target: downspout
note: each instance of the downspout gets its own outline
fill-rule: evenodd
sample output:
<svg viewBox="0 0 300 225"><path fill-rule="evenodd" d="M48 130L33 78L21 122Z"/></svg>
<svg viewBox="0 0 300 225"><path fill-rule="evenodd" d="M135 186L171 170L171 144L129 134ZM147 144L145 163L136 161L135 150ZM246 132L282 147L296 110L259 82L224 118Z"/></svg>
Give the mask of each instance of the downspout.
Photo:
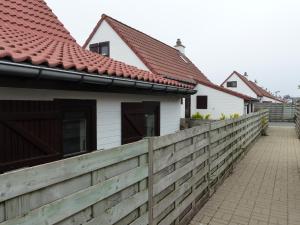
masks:
<svg viewBox="0 0 300 225"><path fill-rule="evenodd" d="M0 74L3 73L8 76L13 76L30 78L35 79L43 79L64 81L75 82L105 86L125 87L132 88L157 91L161 92L178 94L189 95L195 94L198 91L190 89L177 87L168 85L158 84L142 81L109 76L105 75L92 74L81 72L64 70L32 65L16 63L7 61L0 61Z"/></svg>

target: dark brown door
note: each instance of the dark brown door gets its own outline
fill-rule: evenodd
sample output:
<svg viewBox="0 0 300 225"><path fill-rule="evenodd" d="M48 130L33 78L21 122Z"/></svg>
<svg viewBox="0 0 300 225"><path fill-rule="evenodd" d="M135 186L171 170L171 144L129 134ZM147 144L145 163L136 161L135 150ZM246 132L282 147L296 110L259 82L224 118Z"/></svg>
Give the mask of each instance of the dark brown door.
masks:
<svg viewBox="0 0 300 225"><path fill-rule="evenodd" d="M191 118L191 97L189 96L190 97L186 97L185 100L185 118Z"/></svg>
<svg viewBox="0 0 300 225"><path fill-rule="evenodd" d="M143 102L141 103L122 103L121 105L122 123L122 127L121 131L122 135L122 144L131 143L142 139L148 136L160 136L160 120L159 122L160 114L160 106L159 102Z"/></svg>
<svg viewBox="0 0 300 225"><path fill-rule="evenodd" d="M54 101L0 101L0 173L11 170L40 164L87 152L96 149L96 102L84 100L56 100Z"/></svg>
<svg viewBox="0 0 300 225"><path fill-rule="evenodd" d="M1 172L27 166L35 165L41 163L52 161L61 158L62 137L61 132L61 114L55 102L51 101L0 101L0 144L1 148L0 167Z"/></svg>

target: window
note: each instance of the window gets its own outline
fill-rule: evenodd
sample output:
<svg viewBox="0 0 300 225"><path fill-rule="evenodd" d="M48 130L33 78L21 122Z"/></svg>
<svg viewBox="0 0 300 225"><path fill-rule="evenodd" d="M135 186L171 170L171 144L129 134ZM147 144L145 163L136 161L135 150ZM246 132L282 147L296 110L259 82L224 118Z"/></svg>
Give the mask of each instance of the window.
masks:
<svg viewBox="0 0 300 225"><path fill-rule="evenodd" d="M62 115L62 153L65 158L71 156L85 153L96 149L96 101L92 100L63 100L58 99L57 101L60 106Z"/></svg>
<svg viewBox="0 0 300 225"><path fill-rule="evenodd" d="M228 82L227 83L227 87L237 87L237 81L230 81Z"/></svg>
<svg viewBox="0 0 300 225"><path fill-rule="evenodd" d="M102 42L98 43L90 44L89 49L90 47L90 51L98 53L104 56L105 56L109 57L110 55L110 42Z"/></svg>
<svg viewBox="0 0 300 225"><path fill-rule="evenodd" d="M63 127L63 152L65 156L68 155L87 151L87 120L84 112L68 112L64 114Z"/></svg>
<svg viewBox="0 0 300 225"><path fill-rule="evenodd" d="M150 137L155 136L155 130L156 126L155 119L155 114L153 113L146 113L145 116L145 120L146 130L145 135L146 137Z"/></svg>
<svg viewBox="0 0 300 225"><path fill-rule="evenodd" d="M197 96L196 103L197 109L207 109L207 105L208 97L206 96Z"/></svg>

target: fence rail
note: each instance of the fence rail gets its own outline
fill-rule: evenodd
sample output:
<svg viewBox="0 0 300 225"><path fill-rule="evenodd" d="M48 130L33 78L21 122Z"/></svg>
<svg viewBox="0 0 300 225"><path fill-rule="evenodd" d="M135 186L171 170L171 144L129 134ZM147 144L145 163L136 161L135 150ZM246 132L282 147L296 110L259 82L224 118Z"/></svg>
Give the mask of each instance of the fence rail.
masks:
<svg viewBox="0 0 300 225"><path fill-rule="evenodd" d="M290 104L284 103L285 104L271 103L255 103L255 109L258 110L266 109L269 110L269 116L270 122L294 122L296 110L296 106L294 104Z"/></svg>
<svg viewBox="0 0 300 225"><path fill-rule="evenodd" d="M295 124L296 122L296 129L299 139L300 137L300 101L299 101L296 106L296 119Z"/></svg>
<svg viewBox="0 0 300 225"><path fill-rule="evenodd" d="M64 225L69 224L100 225L157 225L186 224L215 190L217 186L231 169L233 164L260 133L263 125L262 118L268 116L267 110L245 116L238 119L221 121L200 127L196 127L165 136L146 139L135 143L104 151L99 151L76 157L7 173L0 175L0 225L13 225L18 224L29 225Z"/></svg>

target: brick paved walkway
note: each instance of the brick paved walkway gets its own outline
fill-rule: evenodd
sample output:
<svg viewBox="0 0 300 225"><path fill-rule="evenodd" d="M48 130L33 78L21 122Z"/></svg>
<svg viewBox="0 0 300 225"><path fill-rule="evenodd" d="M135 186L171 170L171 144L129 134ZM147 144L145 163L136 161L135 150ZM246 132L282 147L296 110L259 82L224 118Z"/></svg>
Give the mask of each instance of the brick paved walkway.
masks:
<svg viewBox="0 0 300 225"><path fill-rule="evenodd" d="M205 205L191 222L190 225L286 225L300 225L300 142L296 137L294 128L288 127L271 127L269 130L269 136L260 138L259 140L240 163L236 167L232 175L225 180L216 193Z"/></svg>

